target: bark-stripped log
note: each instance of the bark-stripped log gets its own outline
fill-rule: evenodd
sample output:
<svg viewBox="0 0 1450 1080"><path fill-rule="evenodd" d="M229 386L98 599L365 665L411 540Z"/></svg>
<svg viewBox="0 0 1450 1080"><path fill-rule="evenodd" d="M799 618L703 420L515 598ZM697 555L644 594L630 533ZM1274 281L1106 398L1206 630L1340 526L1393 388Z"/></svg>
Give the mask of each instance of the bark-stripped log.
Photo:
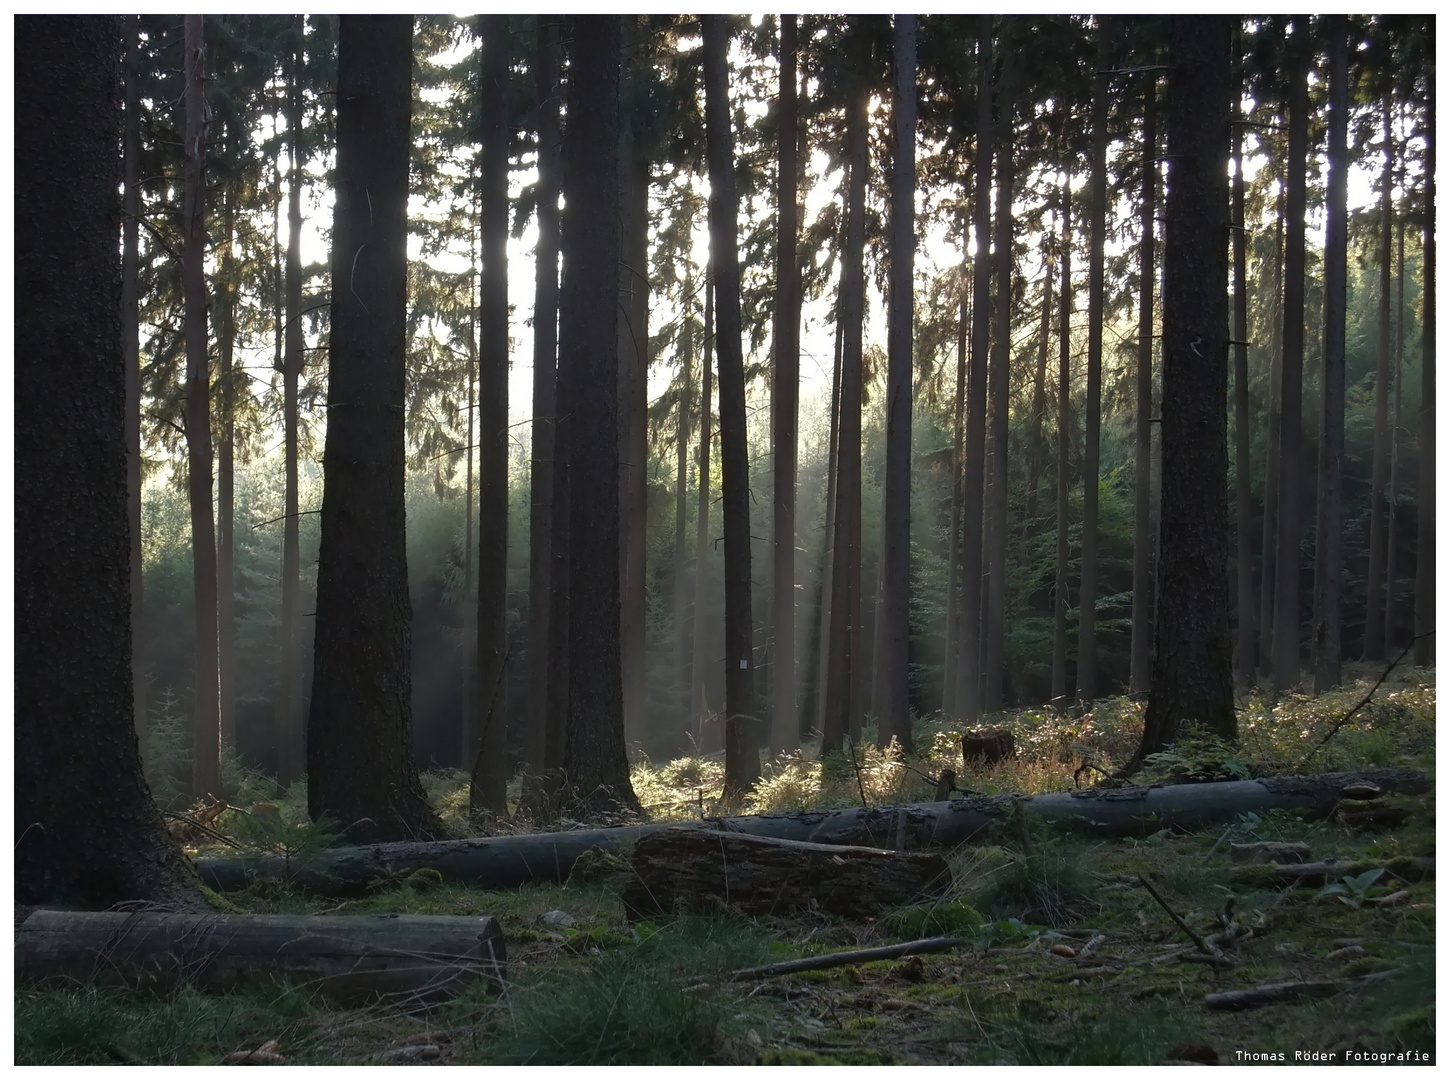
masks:
<svg viewBox="0 0 1450 1080"><path fill-rule="evenodd" d="M1430 790L1424 773L1411 769L1383 769L1361 772L1154 787L1091 789L1031 797L991 796L930 803L707 819L698 828L809 842L903 849L956 845L983 836L991 825L1014 812L1017 804L1046 821L1098 835L1146 835L1165 828L1188 829L1234 820L1239 814L1285 808L1308 818L1325 818L1340 804L1345 788L1368 780L1386 791L1414 793ZM565 881L579 856L593 849L616 851L646 835L678 825L657 824L557 833L494 837L435 842L398 842L334 849L303 868L280 857L198 859L195 864L204 884L218 890L240 890L255 876L287 878L299 887L331 895L361 895L372 878L424 868L435 869L448 879L486 888L512 888L531 881Z"/></svg>
<svg viewBox="0 0 1450 1080"><path fill-rule="evenodd" d="M180 914L166 911L82 912L36 911L15 930L15 976L18 984L77 983L165 990L186 982L211 991L231 990L240 984L282 976L313 986L341 1002L358 1002L383 997L393 1000L430 1001L455 996L480 977L499 990L505 977L505 941L499 922L488 916L327 916Z"/></svg>

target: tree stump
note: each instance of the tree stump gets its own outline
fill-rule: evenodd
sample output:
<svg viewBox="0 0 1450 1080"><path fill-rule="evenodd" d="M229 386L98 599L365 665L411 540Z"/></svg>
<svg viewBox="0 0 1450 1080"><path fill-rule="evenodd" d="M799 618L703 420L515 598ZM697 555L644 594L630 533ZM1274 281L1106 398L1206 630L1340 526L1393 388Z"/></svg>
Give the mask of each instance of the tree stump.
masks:
<svg viewBox="0 0 1450 1080"><path fill-rule="evenodd" d="M863 918L910 901L924 891L946 888L952 880L945 859L938 853L890 851L865 847L819 844L684 827L655 832L638 840L631 859L635 875L624 891L625 907L635 918L684 911L712 911L728 905L749 914L775 914L816 907L849 918Z"/></svg>
<svg viewBox="0 0 1450 1080"><path fill-rule="evenodd" d="M962 744L964 763L969 764L975 761L987 765L994 764L1007 758L1016 756L1014 738L1010 729L1004 727L971 730L962 736Z"/></svg>
<svg viewBox="0 0 1450 1080"><path fill-rule="evenodd" d="M489 916L325 916L182 914L160 911L120 912L35 911L16 930L15 967L16 983L34 985L61 982L167 989L188 982L207 990L225 991L247 982L282 975L315 986L337 1000L351 1003L379 998L431 1001L455 996L479 977L501 990L505 974L505 943L500 924Z"/></svg>

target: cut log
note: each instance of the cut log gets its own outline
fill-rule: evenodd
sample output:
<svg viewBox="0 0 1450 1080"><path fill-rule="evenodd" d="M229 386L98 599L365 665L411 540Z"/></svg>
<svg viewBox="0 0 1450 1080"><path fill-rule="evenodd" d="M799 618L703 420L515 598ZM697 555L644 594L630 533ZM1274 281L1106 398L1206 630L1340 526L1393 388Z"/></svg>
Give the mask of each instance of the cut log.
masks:
<svg viewBox="0 0 1450 1080"><path fill-rule="evenodd" d="M962 736L962 743L964 763L969 765L975 762L988 765L1016 756L1014 737L1010 729L1003 727L970 730Z"/></svg>
<svg viewBox="0 0 1450 1080"><path fill-rule="evenodd" d="M1236 1010L1283 1002L1332 996L1346 988L1342 983L1322 981L1318 982L1298 982L1267 984L1248 989L1218 992L1206 995L1204 1002L1207 1008L1217 1010Z"/></svg>
<svg viewBox="0 0 1450 1080"><path fill-rule="evenodd" d="M1435 857L1401 857L1384 862L1366 861L1331 861L1312 863L1242 867L1233 873L1233 880L1241 883L1268 886L1292 886L1316 887L1381 868L1391 877L1410 882L1433 880L1435 873Z"/></svg>
<svg viewBox="0 0 1450 1080"><path fill-rule="evenodd" d="M887 946L838 952L802 958L734 972L728 977L728 981L745 981L777 977L808 971L822 970L837 967L948 951L970 945L969 940L957 937L935 937Z"/></svg>
<svg viewBox="0 0 1450 1080"><path fill-rule="evenodd" d="M726 905L749 914L762 915L817 908L850 918L869 917L910 901L925 891L950 886L950 872L943 856L933 852L906 853L865 847L819 844L681 827L655 832L637 842L630 862L634 873L623 893L625 908L635 918L685 911L712 911Z"/></svg>
<svg viewBox="0 0 1450 1080"><path fill-rule="evenodd" d="M1243 813L1285 809L1308 819L1325 818L1339 805L1345 787L1368 780L1387 791L1414 793L1429 790L1429 781L1421 770L1387 770L1167 786L1080 790L1025 798L983 796L933 803L707 819L696 828L819 843L903 848L948 847L984 837L992 825L1015 812L1017 804L1041 820L1096 835L1145 836L1165 828L1188 829L1232 821ZM532 881L565 881L579 856L591 850L623 851L640 839L671 825L644 825L617 828L433 842L399 842L335 849L304 865L275 856L197 859L196 866L203 883L220 891L242 890L254 877L277 878L325 895L361 895L372 881L425 868L435 869L446 879L490 889L513 888Z"/></svg>
<svg viewBox="0 0 1450 1080"><path fill-rule="evenodd" d="M119 912L44 911L36 911L16 929L15 972L17 982L26 985L61 983L167 989L186 982L206 990L227 991L243 983L283 976L316 988L338 1000L353 1003L383 998L395 1001L433 1001L452 997L480 978L501 990L505 976L505 940L499 923L489 916L325 916L182 914L159 911Z"/></svg>

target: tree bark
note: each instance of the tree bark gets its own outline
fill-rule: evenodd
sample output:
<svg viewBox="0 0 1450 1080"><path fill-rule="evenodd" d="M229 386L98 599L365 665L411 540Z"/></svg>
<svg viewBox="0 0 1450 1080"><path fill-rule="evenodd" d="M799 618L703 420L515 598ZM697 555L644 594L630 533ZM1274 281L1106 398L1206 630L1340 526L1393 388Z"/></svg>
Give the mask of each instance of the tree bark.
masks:
<svg viewBox="0 0 1450 1080"><path fill-rule="evenodd" d="M707 624L704 615L710 551L709 527L712 417L714 327L714 262L712 254L707 261L705 280L704 333L698 462L694 617L691 675L691 719L699 734L698 744L705 750L723 750L723 738L716 724L707 724L707 702L705 694L706 667L709 662Z"/></svg>
<svg viewBox="0 0 1450 1080"><path fill-rule="evenodd" d="M207 303L205 278L204 157L207 132L202 15L184 15L183 73L185 108L185 189L183 209L183 252L184 330L187 365L185 420L193 565L195 656L194 702L192 712L192 793L199 797L221 794L216 540L213 513L213 460L210 412L210 375L207 346Z"/></svg>
<svg viewBox="0 0 1450 1080"><path fill-rule="evenodd" d="M777 230L775 318L774 322L775 366L772 388L772 442L774 457L773 509L772 633L773 651L770 747L778 753L800 745L795 662L795 527L800 365L800 274L797 256L798 233L798 177L797 34L796 15L780 15L779 125L777 139Z"/></svg>
<svg viewBox="0 0 1450 1080"><path fill-rule="evenodd" d="M508 390L509 356L507 245L509 217L508 183L509 165L507 98L509 87L509 34L507 16L494 14L480 17L481 51L480 245L482 258L479 300L479 458L477 702L474 709L475 731L470 758L470 812L507 816L507 717L506 668L509 657L507 629L508 453Z"/></svg>
<svg viewBox="0 0 1450 1080"><path fill-rule="evenodd" d="M1154 609L1152 561L1154 542L1151 519L1153 355L1153 331L1156 187L1158 167L1156 140L1156 73L1149 73L1145 90L1143 127L1142 190L1140 205L1139 281L1139 307L1136 380L1133 592L1130 649L1130 692L1136 697L1150 692Z"/></svg>
<svg viewBox="0 0 1450 1080"><path fill-rule="evenodd" d="M877 700L878 745L885 746L894 738L905 753L913 753L908 679L909 641L912 430L915 219L916 60L917 29L915 16L899 14L894 17L893 46L895 84L893 88L892 115L895 140L892 165L890 222L891 232L890 304L888 338L887 433L882 565L882 649L874 659L881 691Z"/></svg>
<svg viewBox="0 0 1450 1080"><path fill-rule="evenodd" d="M1385 657L1384 601L1388 507L1386 501L1390 445L1388 398L1390 376L1393 213L1393 173L1392 96L1387 90L1382 103L1384 162L1381 179L1378 264L1379 280L1374 407L1374 435L1370 508L1369 557L1366 587L1364 660L1381 660Z"/></svg>
<svg viewBox="0 0 1450 1080"><path fill-rule="evenodd" d="M1003 708L1004 661L1007 612L1008 457L1011 367L1013 236L1012 204L1014 181L1013 138L1013 103L1010 83L1003 77L999 95L1000 133L996 155L997 175L994 256L996 290L990 371L988 432L990 441L987 461L984 536L986 567L986 600L983 617L982 670L983 712L995 713Z"/></svg>
<svg viewBox="0 0 1450 1080"><path fill-rule="evenodd" d="M234 191L223 190L223 245L219 277L215 291L220 312L217 322L221 432L218 449L217 558L219 725L221 745L235 754L237 749L236 692L235 524L235 463L237 376L234 364L238 286L234 253Z"/></svg>
<svg viewBox="0 0 1450 1080"><path fill-rule="evenodd" d="M1047 405L1047 367L1050 347L1053 300L1053 235L1056 230L1056 212L1054 208L1052 221L1043 237L1042 256L1043 268L1041 310L1036 364L1034 370L1031 413L1029 417L1028 440L1028 479L1026 517L1029 523L1036 520L1038 509L1037 495L1044 469L1045 445L1043 429Z"/></svg>
<svg viewBox="0 0 1450 1080"><path fill-rule="evenodd" d="M318 572L313 691L307 733L308 809L314 822L329 814L358 839L385 840L441 832L441 824L425 799L412 753L410 609L405 540L404 396L406 320L406 251L412 60L412 16L344 16L339 23L335 206L333 227L328 409Z"/></svg>
<svg viewBox="0 0 1450 1080"><path fill-rule="evenodd" d="M964 225L957 335L957 363L954 408L952 487L952 499L948 543L948 571L947 614L944 643L942 710L946 716L956 716L957 670L961 629L961 567L963 556L963 521L966 388L967 384L967 343L969 334L971 269L968 232Z"/></svg>
<svg viewBox="0 0 1450 1080"><path fill-rule="evenodd" d="M124 182L122 233L121 337L126 383L127 513L130 535L130 615L134 719L144 762L148 725L145 671L143 559L141 514L142 500L142 476L139 323L139 272L138 237L140 213L140 96L136 66L140 63L140 15L126 17L124 28L127 55L124 62L125 121L123 150Z"/></svg>
<svg viewBox="0 0 1450 1080"><path fill-rule="evenodd" d="M1269 389L1267 408L1267 450L1265 467L1259 620L1259 672L1272 677L1274 659L1273 628L1278 535L1280 448L1280 408L1282 395L1284 282L1283 263L1285 232L1285 182L1281 175L1276 200L1272 304L1269 315L1270 352Z"/></svg>
<svg viewBox="0 0 1450 1080"><path fill-rule="evenodd" d="M1059 708L1066 706L1068 690L1067 672L1069 589L1069 545L1068 538L1070 450L1072 441L1071 392L1071 318L1073 302L1071 271L1072 228L1070 176L1064 178L1061 194L1062 213L1061 246L1062 273L1059 300L1059 344L1056 424L1057 428L1055 577L1053 594L1054 623L1051 700Z"/></svg>
<svg viewBox="0 0 1450 1080"><path fill-rule="evenodd" d="M466 459L463 557L464 579L461 619L462 623L460 738L460 769L471 771L478 757L479 705L478 701L479 641L478 633L479 595L476 583L477 546L474 511L476 433L478 429L477 383L480 345L478 276L481 211L481 189L476 170L482 162L476 161L470 169L470 197L475 218L470 231L469 320L468 355L466 359L468 389L466 439L464 449Z"/></svg>
<svg viewBox="0 0 1450 1080"><path fill-rule="evenodd" d="M1435 655L1434 640L1436 570L1435 565L1435 161L1435 82L1430 78L1427 110L1424 186L1424 228L1422 252L1422 380L1418 438L1419 472L1417 491L1418 515L1414 618L1414 663L1421 667L1433 665Z"/></svg>
<svg viewBox="0 0 1450 1080"><path fill-rule="evenodd" d="M1254 684L1257 667L1257 600L1252 583L1254 564L1250 451L1252 439L1249 423L1247 281L1247 227L1244 199L1243 115L1240 103L1236 100L1232 133L1234 168L1232 190L1233 323L1235 450L1237 633L1235 648L1235 684L1244 691ZM1242 85L1242 51L1239 24L1236 23L1234 49L1235 69L1237 84Z"/></svg>
<svg viewBox="0 0 1450 1080"><path fill-rule="evenodd" d="M1342 467L1345 437L1345 336L1347 271L1348 63L1347 27L1344 15L1329 16L1329 59L1328 178L1325 251L1324 365L1318 478L1313 633L1314 692L1319 695L1339 685L1341 673L1341 600L1343 557Z"/></svg>
<svg viewBox="0 0 1450 1080"><path fill-rule="evenodd" d="M145 783L133 713L128 516L126 360L122 340L120 225L122 205L121 21L113 16L75 18L46 15L14 19L14 150L23 165L14 175L14 305L14 509L25 527L14 534L14 623L25 630L14 638L14 878L16 903L103 907L126 900L196 903L195 879L167 833Z"/></svg>
<svg viewBox="0 0 1450 1080"><path fill-rule="evenodd" d="M683 287L684 300L679 333L679 344L681 355L680 393L677 406L676 437L676 487L673 560L673 619L675 638L675 670L684 687L684 698L681 704L689 717L689 682L690 640L686 628L690 621L690 591L687 587L688 542L686 529L689 477L689 440L693 425L695 325L693 315L695 281L692 263L687 263Z"/></svg>
<svg viewBox="0 0 1450 1080"><path fill-rule="evenodd" d="M1139 759L1170 745L1190 729L1236 740L1228 608L1227 432L1228 270L1229 193L1228 174L1233 19L1222 16L1177 16L1172 23L1170 104L1168 131L1170 172L1165 203L1163 416L1163 486L1160 525L1160 560L1153 674Z"/></svg>
<svg viewBox="0 0 1450 1080"><path fill-rule="evenodd" d="M619 283L618 136L621 25L619 16L573 16L571 65L564 139L563 212L561 239L564 274L560 297L559 355L561 412L568 411L569 522L568 707L564 766L570 803L583 813L617 810L638 811L625 751L620 642L620 530L618 470L617 328Z"/></svg>
<svg viewBox="0 0 1450 1080"><path fill-rule="evenodd" d="M839 298L842 291L839 286L834 341L826 468L827 480L820 577L816 613L814 671L810 684L815 695L813 711L816 731L823 734L826 730L827 683L831 640L835 530L841 388L842 384L842 345L844 321ZM843 251L845 242L844 211L840 234ZM849 168L846 182L849 187ZM846 194L843 190L843 207Z"/></svg>
<svg viewBox="0 0 1450 1080"><path fill-rule="evenodd" d="M1399 437L1402 418L1402 385L1403 377L1405 280L1404 261L1406 221L1402 212L1396 219L1396 302L1393 383L1394 393L1393 413L1390 428L1389 469L1387 495L1386 584L1384 622L1385 646L1388 653L1398 648L1397 621L1397 547L1399 539L1398 507ZM1400 169L1403 177L1404 164L1402 143Z"/></svg>

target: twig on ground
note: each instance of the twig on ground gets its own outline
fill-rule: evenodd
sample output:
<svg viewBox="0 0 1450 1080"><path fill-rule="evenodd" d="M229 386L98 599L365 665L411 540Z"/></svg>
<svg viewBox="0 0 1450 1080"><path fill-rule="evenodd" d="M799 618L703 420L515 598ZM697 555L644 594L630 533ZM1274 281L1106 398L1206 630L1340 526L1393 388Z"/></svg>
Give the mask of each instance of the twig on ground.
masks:
<svg viewBox="0 0 1450 1080"><path fill-rule="evenodd" d="M859 963L900 958L913 955L948 951L969 944L967 939L956 937L934 937L895 945L831 953L738 971L727 976L727 982L761 978L771 978L804 971L819 970Z"/></svg>
<svg viewBox="0 0 1450 1080"><path fill-rule="evenodd" d="M1326 735L1306 755L1301 766L1307 766L1310 761L1362 708L1368 704L1382 684L1421 638L1432 635L1435 631L1431 630L1412 638L1402 651L1386 668L1374 685L1353 708L1337 721Z"/></svg>
<svg viewBox="0 0 1450 1080"><path fill-rule="evenodd" d="M1192 930L1184 920L1171 908L1157 891L1143 875L1139 874L1137 880L1148 892L1152 897L1194 943L1202 954L1224 964L1229 962L1223 954L1209 945L1202 937Z"/></svg>

